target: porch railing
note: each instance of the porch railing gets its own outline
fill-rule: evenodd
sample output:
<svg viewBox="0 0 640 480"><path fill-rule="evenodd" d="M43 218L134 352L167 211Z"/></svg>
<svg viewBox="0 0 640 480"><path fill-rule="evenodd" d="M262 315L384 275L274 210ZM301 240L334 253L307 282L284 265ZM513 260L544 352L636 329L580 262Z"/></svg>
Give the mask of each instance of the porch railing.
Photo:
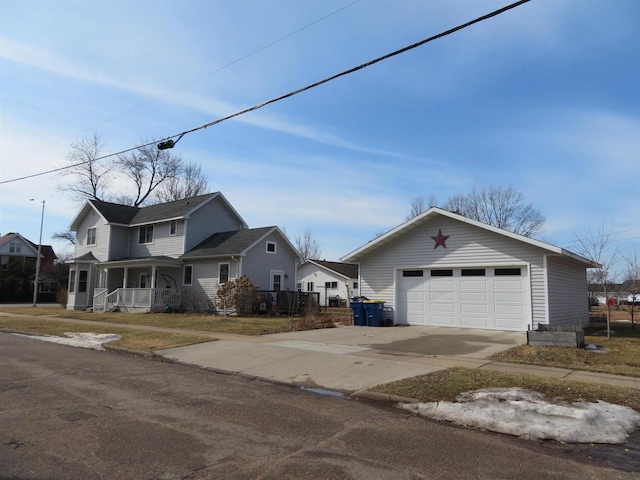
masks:
<svg viewBox="0 0 640 480"><path fill-rule="evenodd" d="M180 291L176 289L158 289L136 288L119 288L108 294L106 289L99 289L94 296L94 311L107 311L118 308L155 309L160 309L166 306L177 307L180 305Z"/></svg>

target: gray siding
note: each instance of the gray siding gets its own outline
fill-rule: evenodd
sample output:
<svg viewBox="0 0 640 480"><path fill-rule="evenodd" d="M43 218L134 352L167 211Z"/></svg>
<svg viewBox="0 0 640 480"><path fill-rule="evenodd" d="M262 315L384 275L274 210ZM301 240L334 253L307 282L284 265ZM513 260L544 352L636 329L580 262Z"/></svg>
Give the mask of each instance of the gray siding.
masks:
<svg viewBox="0 0 640 480"><path fill-rule="evenodd" d="M295 291L296 287L295 281L296 275L296 253L290 249L285 241L277 232L273 232L250 249L242 261L242 274L246 275L259 290L270 290L270 270L279 270L284 271L285 276L282 290L288 290ZM266 241L273 241L277 243L276 254L266 253Z"/></svg>
<svg viewBox="0 0 640 480"><path fill-rule="evenodd" d="M128 243L129 241L129 228L127 227L111 226L111 233L109 249L109 260L125 258L128 257L129 247Z"/></svg>
<svg viewBox="0 0 640 480"><path fill-rule="evenodd" d="M129 228L129 256L135 258L140 257L165 255L171 257L176 258L183 253L183 242L185 223L182 219L177 222L177 234L173 236L170 235L170 221L152 224L154 228L153 235L153 242L150 244L139 244L139 227L133 227Z"/></svg>
<svg viewBox="0 0 640 480"><path fill-rule="evenodd" d="M234 213L229 210L219 198L215 198L192 214L190 218L187 220L185 250L183 251L188 251L213 234L219 232L224 232L242 229L244 226Z"/></svg>
<svg viewBox="0 0 640 480"><path fill-rule="evenodd" d="M549 325L560 325L571 326L588 324L589 319L588 296L586 269L582 266L577 266L564 258L553 256L547 256L547 277L549 304Z"/></svg>
<svg viewBox="0 0 640 480"><path fill-rule="evenodd" d="M382 301L395 312L395 268L438 266L442 267L528 264L530 269L532 316L533 323L546 323L546 287L543 256L543 250L483 229L445 217L439 217L406 232L396 239L370 252L359 259L360 267L360 291L362 295L374 300ZM439 228L446 237L446 249L439 247L434 250L434 242L430 237L437 235Z"/></svg>
<svg viewBox="0 0 640 480"><path fill-rule="evenodd" d="M219 263L229 263L229 279L232 280L238 277L238 262L230 258L213 261L203 261L185 262L185 265L193 265L193 281L192 285L183 287L185 307L197 310L206 310L212 307L217 300L217 293L219 286Z"/></svg>
<svg viewBox="0 0 640 480"><path fill-rule="evenodd" d="M91 209L79 225L76 235L75 256L78 257L91 252L99 261L106 261L110 258L108 256L110 237L110 233L111 227L104 222L103 218ZM87 235L88 229L96 226L96 245L87 245Z"/></svg>

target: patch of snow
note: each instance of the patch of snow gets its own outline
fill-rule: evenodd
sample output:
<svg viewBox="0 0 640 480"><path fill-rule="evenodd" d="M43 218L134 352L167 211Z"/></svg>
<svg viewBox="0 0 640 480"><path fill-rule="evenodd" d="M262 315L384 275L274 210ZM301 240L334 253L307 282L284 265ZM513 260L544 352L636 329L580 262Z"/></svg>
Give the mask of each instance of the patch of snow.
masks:
<svg viewBox="0 0 640 480"><path fill-rule="evenodd" d="M14 334L16 335L39 340L71 346L99 350L105 350L102 345L109 342L122 339L118 334L98 334L90 332L65 332L65 337L61 337L50 335L34 335Z"/></svg>
<svg viewBox="0 0 640 480"><path fill-rule="evenodd" d="M531 440L551 439L567 443L606 443L613 444L624 443L629 435L640 425L640 414L631 408L600 401L596 403L578 402L571 404L564 402L550 402L544 399L542 394L519 388L485 389L462 393L457 399L457 403L441 402L403 404L402 408L418 414L439 420L446 420L462 426L468 426L512 435Z"/></svg>

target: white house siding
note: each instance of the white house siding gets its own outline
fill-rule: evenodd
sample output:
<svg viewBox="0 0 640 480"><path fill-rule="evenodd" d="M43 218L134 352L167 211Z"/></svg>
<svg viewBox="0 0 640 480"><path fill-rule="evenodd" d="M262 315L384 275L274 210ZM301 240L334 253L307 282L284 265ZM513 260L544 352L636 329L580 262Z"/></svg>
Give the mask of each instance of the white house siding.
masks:
<svg viewBox="0 0 640 480"><path fill-rule="evenodd" d="M91 209L81 222L76 233L76 239L75 256L79 257L90 252L100 261L104 261L108 260L108 256L110 227L98 213ZM88 229L96 227L96 245L87 245L87 235Z"/></svg>
<svg viewBox="0 0 640 480"><path fill-rule="evenodd" d="M188 251L210 236L215 233L231 231L240 229L244 227L240 220L223 203L219 198L216 198L206 204L193 213L187 221L186 234L185 251Z"/></svg>
<svg viewBox="0 0 640 480"><path fill-rule="evenodd" d="M357 282L357 279L348 279L344 276L327 270L314 264L307 263L298 268L298 278L297 282L300 283L303 292L315 292L319 293L319 299L321 307L325 305L325 282L337 282L338 286L336 289L327 289L326 293L327 303L330 297L338 296L342 299L347 299L358 294L358 292L354 292L353 286L353 282ZM313 290L307 289L307 284L313 282Z"/></svg>
<svg viewBox="0 0 640 480"><path fill-rule="evenodd" d="M586 273L584 266L576 265L566 259L550 255L547 259L547 274L549 313L549 325L560 325L571 326L588 324L589 319L588 296Z"/></svg>
<svg viewBox="0 0 640 480"><path fill-rule="evenodd" d="M288 246L284 239L278 233L273 233L260 241L251 249L247 253L243 261L243 269L242 274L246 275L259 290L270 290L270 271L275 270L280 270L284 272L285 276L282 288L284 291L288 290L295 291L296 287L295 281L296 273L296 255ZM277 243L276 254L266 253L266 241L273 241Z"/></svg>
<svg viewBox="0 0 640 480"><path fill-rule="evenodd" d="M85 309L93 305L93 295L94 289L97 284L97 270L92 264L84 263L71 265L70 270L75 270L76 272L74 291L69 291L68 293L66 309L75 309L77 310ZM87 283L87 291L78 293L79 273L82 270L88 270Z"/></svg>
<svg viewBox="0 0 640 480"><path fill-rule="evenodd" d="M163 255L176 258L183 253L184 221L180 220L178 223L177 235L170 236L170 221L152 224L154 228L153 235L153 242L149 244L139 244L139 227L130 227L129 247L130 257L137 257L158 256Z"/></svg>
<svg viewBox="0 0 640 480"><path fill-rule="evenodd" d="M487 266L528 265L530 270L532 317L532 323L546 323L545 278L543 258L543 251L537 247L524 244L516 240L464 223L445 217L438 217L405 233L399 237L358 259L360 266L360 294L373 300L383 301L395 313L395 269L409 267L436 267ZM446 250L442 247L434 248L434 240L429 237L438 235L438 230L442 230L442 234L449 237L446 241Z"/></svg>

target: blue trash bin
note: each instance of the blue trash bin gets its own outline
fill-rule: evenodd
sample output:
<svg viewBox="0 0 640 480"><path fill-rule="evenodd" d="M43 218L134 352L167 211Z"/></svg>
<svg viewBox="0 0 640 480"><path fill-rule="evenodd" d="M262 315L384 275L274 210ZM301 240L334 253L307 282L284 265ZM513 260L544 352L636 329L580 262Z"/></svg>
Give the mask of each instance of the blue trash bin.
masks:
<svg viewBox="0 0 640 480"><path fill-rule="evenodd" d="M352 309L353 319L353 325L360 326L366 326L366 316L363 302L350 302L350 308Z"/></svg>
<svg viewBox="0 0 640 480"><path fill-rule="evenodd" d="M380 327L384 326L382 319L382 315L384 306L384 302L368 302L364 303L364 307L366 315L366 325L374 327Z"/></svg>

